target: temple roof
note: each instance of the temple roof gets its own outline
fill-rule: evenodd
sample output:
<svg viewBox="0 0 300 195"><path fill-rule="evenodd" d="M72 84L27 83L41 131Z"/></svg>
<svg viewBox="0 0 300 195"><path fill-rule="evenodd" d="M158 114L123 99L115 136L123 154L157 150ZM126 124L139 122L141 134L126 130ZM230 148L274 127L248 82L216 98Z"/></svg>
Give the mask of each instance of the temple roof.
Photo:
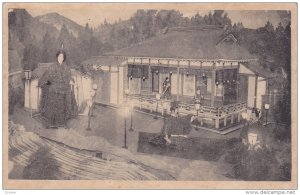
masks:
<svg viewBox="0 0 300 195"><path fill-rule="evenodd" d="M118 66L123 62L127 60L123 59L122 59L111 56L93 56L88 59L82 62L83 65L98 65L105 66L103 65L108 66Z"/></svg>
<svg viewBox="0 0 300 195"><path fill-rule="evenodd" d="M192 59L199 59L218 60L222 59L227 60L239 60L256 59L256 57L250 54L246 48L240 47L232 34L225 36L223 28L203 27L192 28L173 28L167 29L164 33L132 46L108 53L106 55L114 56L135 57L144 57L167 58Z"/></svg>
<svg viewBox="0 0 300 195"><path fill-rule="evenodd" d="M254 62L255 61L251 62L243 63L244 66L259 76L263 77L264 78L269 78L278 77L278 74L276 72L272 72L264 68L256 61Z"/></svg>

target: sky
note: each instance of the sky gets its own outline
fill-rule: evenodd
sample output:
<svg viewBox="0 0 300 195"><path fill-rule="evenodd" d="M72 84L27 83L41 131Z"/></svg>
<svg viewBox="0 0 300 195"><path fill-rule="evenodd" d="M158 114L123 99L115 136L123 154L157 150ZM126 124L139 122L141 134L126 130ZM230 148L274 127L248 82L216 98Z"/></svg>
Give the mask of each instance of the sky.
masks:
<svg viewBox="0 0 300 195"><path fill-rule="evenodd" d="M209 10L205 10L199 5L182 6L182 4L178 5L178 4L163 7L163 6L159 4L143 5L135 5L122 3L120 4L101 4L85 6L78 7L78 6L70 7L72 6L65 7L65 6L49 8L50 7L45 7L37 9L27 9L30 14L35 17L35 16L42 15L47 13L56 12L74 21L83 26L88 22L90 26L94 27L98 27L105 19L109 22L112 23L120 19L125 20L130 18L135 13L137 9L175 9L180 11L184 15L182 16L190 17L194 15L198 12L201 16L209 13ZM228 13L229 19L231 17L232 23L243 22L244 27L256 29L265 25L268 20L276 27L280 21L285 25L290 21L290 14L286 11L282 11L246 10L241 11L239 10L224 10Z"/></svg>

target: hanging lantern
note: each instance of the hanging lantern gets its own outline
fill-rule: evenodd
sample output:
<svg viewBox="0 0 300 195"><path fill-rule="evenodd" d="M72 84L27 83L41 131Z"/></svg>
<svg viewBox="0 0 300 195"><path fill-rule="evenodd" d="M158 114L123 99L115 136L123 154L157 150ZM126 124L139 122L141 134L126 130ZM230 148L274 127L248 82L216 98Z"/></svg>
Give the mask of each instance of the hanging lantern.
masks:
<svg viewBox="0 0 300 195"><path fill-rule="evenodd" d="M189 75L189 71L187 71L186 74L187 78Z"/></svg>
<svg viewBox="0 0 300 195"><path fill-rule="evenodd" d="M204 80L206 80L206 76L204 72L203 71L202 78Z"/></svg>
<svg viewBox="0 0 300 195"><path fill-rule="evenodd" d="M220 85L219 84L219 81L216 81L216 86Z"/></svg>
<svg viewBox="0 0 300 195"><path fill-rule="evenodd" d="M159 72L159 71L157 69L155 72L157 76Z"/></svg>
<svg viewBox="0 0 300 195"><path fill-rule="evenodd" d="M130 80L134 79L133 78L132 74L130 77Z"/></svg>
<svg viewBox="0 0 300 195"><path fill-rule="evenodd" d="M172 75L172 71L171 70L169 74L170 74L171 77Z"/></svg>
<svg viewBox="0 0 300 195"><path fill-rule="evenodd" d="M145 81L145 76L144 77L143 75L142 80Z"/></svg>

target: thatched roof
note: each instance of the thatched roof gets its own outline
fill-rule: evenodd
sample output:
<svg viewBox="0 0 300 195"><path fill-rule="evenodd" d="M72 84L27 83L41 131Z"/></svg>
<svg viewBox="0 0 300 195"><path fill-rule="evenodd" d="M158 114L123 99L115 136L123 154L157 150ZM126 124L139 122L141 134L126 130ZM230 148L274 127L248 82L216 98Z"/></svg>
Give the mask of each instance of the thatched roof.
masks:
<svg viewBox="0 0 300 195"><path fill-rule="evenodd" d="M259 64L257 61L253 61L251 62L243 63L243 65L259 76L263 77L264 78L270 78L277 77L278 75L277 73L273 72L270 71L264 68L260 65Z"/></svg>
<svg viewBox="0 0 300 195"><path fill-rule="evenodd" d="M121 59L116 57L110 56L94 56L86 60L81 64L86 65L90 65L107 66L117 66L121 64L123 62L127 60L125 59Z"/></svg>
<svg viewBox="0 0 300 195"><path fill-rule="evenodd" d="M189 59L202 59L217 60L221 59L232 60L239 60L256 59L256 57L250 54L248 50L238 45L232 34L225 36L223 28L170 28L163 34L154 37L147 40L136 45L118 50L107 54L113 56L138 57L172 58ZM228 39L225 38L228 36Z"/></svg>

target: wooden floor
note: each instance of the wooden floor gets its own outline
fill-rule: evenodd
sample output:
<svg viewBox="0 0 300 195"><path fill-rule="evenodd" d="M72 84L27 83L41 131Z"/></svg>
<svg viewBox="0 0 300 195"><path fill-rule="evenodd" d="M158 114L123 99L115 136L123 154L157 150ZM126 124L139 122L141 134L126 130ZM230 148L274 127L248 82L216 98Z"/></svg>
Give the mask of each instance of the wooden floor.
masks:
<svg viewBox="0 0 300 195"><path fill-rule="evenodd" d="M46 148L48 153L49 152L52 159L48 159L53 163L54 161L58 166L57 170L52 170L52 173L56 174L58 179L71 179L100 180L156 180L167 179L172 180L172 178L161 178L157 175L150 172L143 166L136 163L129 162L123 159L118 159L117 161L107 160L78 151L75 150L65 145L62 145L39 136L33 133L21 132L18 135L10 136L9 145L9 150L19 151L17 155L11 158L13 162L24 167L26 167L31 164L33 160L37 161L42 159L31 159L34 155L41 147Z"/></svg>

